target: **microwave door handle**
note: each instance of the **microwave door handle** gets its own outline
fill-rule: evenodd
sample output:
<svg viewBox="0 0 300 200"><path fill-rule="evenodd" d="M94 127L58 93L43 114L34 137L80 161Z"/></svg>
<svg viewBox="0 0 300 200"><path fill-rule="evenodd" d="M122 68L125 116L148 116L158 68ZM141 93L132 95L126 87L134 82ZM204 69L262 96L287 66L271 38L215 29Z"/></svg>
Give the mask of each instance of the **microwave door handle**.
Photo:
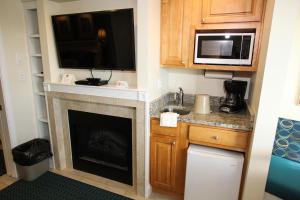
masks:
<svg viewBox="0 0 300 200"><path fill-rule="evenodd" d="M244 39L244 35L242 34L241 44L240 55L240 63L242 59L243 45Z"/></svg>

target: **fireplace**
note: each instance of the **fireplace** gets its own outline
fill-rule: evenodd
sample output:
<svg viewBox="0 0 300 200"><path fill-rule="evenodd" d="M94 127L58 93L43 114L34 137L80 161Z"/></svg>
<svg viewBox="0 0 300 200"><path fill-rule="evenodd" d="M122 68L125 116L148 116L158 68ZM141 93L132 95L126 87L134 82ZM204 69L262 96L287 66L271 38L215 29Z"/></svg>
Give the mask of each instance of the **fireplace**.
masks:
<svg viewBox="0 0 300 200"><path fill-rule="evenodd" d="M84 112L73 110L68 110L70 134L71 138L71 144L73 167L75 169L104 177L113 180L130 185L133 185L132 169L132 119L107 115Z"/></svg>

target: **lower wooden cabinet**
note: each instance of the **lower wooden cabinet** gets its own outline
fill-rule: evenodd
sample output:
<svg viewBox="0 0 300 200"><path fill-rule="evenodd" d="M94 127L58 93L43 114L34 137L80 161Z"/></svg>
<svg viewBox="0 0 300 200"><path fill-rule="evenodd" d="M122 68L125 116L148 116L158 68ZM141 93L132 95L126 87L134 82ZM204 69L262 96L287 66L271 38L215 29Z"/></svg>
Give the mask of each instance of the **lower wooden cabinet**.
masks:
<svg viewBox="0 0 300 200"><path fill-rule="evenodd" d="M151 182L152 186L161 189L168 191L173 191L175 190L176 170L176 139L169 137L165 137L151 136Z"/></svg>
<svg viewBox="0 0 300 200"><path fill-rule="evenodd" d="M230 150L243 152L247 152L249 142L251 134L251 132L240 131L229 129L200 125L196 125L179 121L177 128L172 128L160 127L159 123L159 119L152 118L151 123L150 168L150 174L151 184L154 191L163 192L174 195L182 200L184 192L185 178L187 154L187 150L190 143Z"/></svg>

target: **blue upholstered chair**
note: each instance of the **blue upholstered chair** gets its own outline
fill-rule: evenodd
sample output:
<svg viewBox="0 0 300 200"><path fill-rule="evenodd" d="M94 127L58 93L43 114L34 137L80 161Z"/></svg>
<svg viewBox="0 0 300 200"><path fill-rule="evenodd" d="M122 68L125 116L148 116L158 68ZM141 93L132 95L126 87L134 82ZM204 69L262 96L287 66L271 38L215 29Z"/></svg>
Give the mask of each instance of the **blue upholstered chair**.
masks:
<svg viewBox="0 0 300 200"><path fill-rule="evenodd" d="M279 197L285 200L300 200L300 163L283 158L273 155L272 156L268 177L266 188L266 191Z"/></svg>

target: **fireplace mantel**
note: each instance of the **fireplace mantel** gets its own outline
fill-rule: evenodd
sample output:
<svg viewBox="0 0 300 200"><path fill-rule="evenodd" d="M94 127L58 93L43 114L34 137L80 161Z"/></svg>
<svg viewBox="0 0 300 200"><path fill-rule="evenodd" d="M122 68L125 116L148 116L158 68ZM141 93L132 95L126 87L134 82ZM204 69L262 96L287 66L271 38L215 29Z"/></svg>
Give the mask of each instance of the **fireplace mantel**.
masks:
<svg viewBox="0 0 300 200"><path fill-rule="evenodd" d="M114 85L96 86L73 85L69 85L60 83L44 83L44 91L49 92L57 92L75 94L94 96L98 96L105 97L123 99L141 101L145 101L147 100L147 96L146 92L135 88L119 88Z"/></svg>

